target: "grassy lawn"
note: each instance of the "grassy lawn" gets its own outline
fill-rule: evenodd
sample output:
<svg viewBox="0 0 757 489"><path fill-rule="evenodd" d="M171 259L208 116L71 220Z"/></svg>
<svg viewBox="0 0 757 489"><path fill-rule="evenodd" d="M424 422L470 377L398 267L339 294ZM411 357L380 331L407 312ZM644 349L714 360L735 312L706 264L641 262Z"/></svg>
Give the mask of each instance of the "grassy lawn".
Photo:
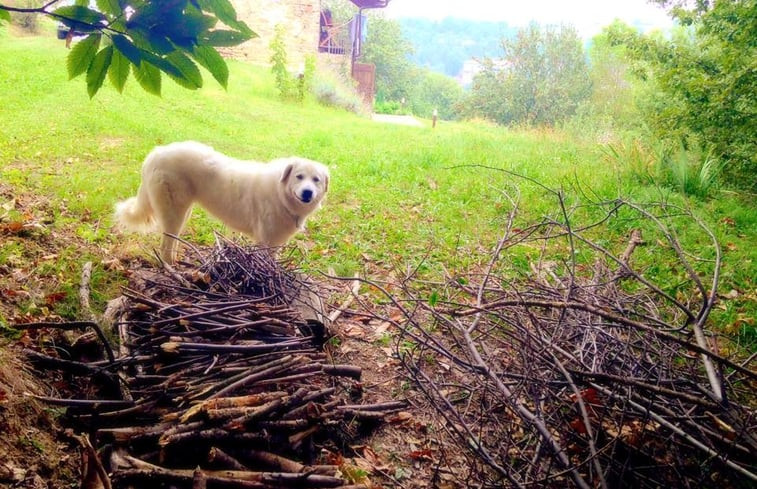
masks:
<svg viewBox="0 0 757 489"><path fill-rule="evenodd" d="M294 154L325 162L333 172L327 204L309 222L308 232L295 238L292 245L303 258L301 267L314 273L330 271L346 276L357 272L380 279L396 268L414 267L423 259L423 274L437 280L447 271L474 269L485 264L506 223L515 185L520 192L519 221L528 222L558 210L546 190L497 169L513 171L553 188L565 188L567 199L591 198L601 200L625 196L641 201L665 201L689 207L713 229L725 252L721 291L729 296L713 316L719 327L738 335L753 349L754 336L757 217L752 197L723 191L710 201L688 200L674 192L636 184L617 159L608 159L601 145L555 131L514 131L478 123L441 123L434 129L381 124L359 116L308 101L301 105L279 102L269 71L230 60L231 78L226 92L206 72L204 89L191 93L164 78L162 98L146 94L131 77L123 95L107 85L90 101L83 78L67 81L64 43L51 36L15 37L0 29L0 215L0 270L19 279L0 283L0 289L24 288L22 277L43 282L45 293L73 291L83 263L137 255L149 257L158 240L156 236L112 235L112 204L137 192L141 161L153 146L179 140L199 140L237 158L263 160ZM94 281L98 307L116 295L124 276L99 266ZM191 242L211 243L213 230L224 230L218 222L196 211L186 235ZM648 273L661 280L675 280L675 271L668 270L651 244L637 258L648 264ZM609 225L599 232L609 248L622 250L627 240L626 227ZM76 317L76 293L69 300L49 305L60 315ZM702 236L684 226L676 231L684 243L695 248ZM41 224L21 236L7 223L36 220ZM10 202L29 202L32 213L18 216ZM18 302L23 310L43 306L36 298ZM523 260L510 260L516 266L527 267L530 251L521 250Z"/></svg>

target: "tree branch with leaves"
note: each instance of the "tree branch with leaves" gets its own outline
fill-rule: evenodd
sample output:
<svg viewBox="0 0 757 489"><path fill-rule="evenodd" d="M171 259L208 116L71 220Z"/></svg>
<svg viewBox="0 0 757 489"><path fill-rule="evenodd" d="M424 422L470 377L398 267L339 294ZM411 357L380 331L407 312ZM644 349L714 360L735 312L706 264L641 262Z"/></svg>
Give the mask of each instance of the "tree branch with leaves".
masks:
<svg viewBox="0 0 757 489"><path fill-rule="evenodd" d="M102 86L107 76L118 91L122 92L131 72L142 89L160 96L163 73L183 87L192 90L202 87L203 79L199 67L205 68L222 87L227 88L229 69L217 48L235 46L257 36L238 16L229 0L97 0L93 2L78 0L72 5L61 5L62 0L52 0L40 7L32 8L20 8L0 3L0 21L10 21L10 12L40 14L59 21L69 28L66 40L68 46L77 32L87 36L73 45L65 63L71 79L85 74L89 96L93 97Z"/></svg>

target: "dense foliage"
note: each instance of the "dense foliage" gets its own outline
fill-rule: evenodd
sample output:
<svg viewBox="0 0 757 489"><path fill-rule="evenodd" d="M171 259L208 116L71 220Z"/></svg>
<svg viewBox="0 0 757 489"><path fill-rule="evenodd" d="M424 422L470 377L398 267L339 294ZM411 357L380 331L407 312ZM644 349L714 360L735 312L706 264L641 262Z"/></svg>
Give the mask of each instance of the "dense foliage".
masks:
<svg viewBox="0 0 757 489"><path fill-rule="evenodd" d="M705 155L719 160L722 174L728 182L753 191L757 189L757 59L757 0L724 0L715 2L699 1L691 11L675 3L672 13L683 25L670 39L657 35L643 35L631 29L615 24L608 29L607 36L615 44L624 46L627 54L634 62L635 74L655 86L655 90L643 106L645 117L657 137L679 143L685 147L702 146ZM666 5L674 2L660 1Z"/></svg>
<svg viewBox="0 0 757 489"><path fill-rule="evenodd" d="M21 8L0 4L0 20L10 20L10 12L45 15L68 26L67 43L76 35L87 35L73 46L67 59L67 68L70 79L85 74L90 98L97 93L107 76L118 90L122 91L131 72L143 89L158 96L161 92L161 72L188 90L202 87L203 81L198 65L204 67L223 87L227 85L228 67L216 48L237 45L256 35L244 22L238 20L234 9L229 0L138 0L127 3L116 0L96 0L93 6L89 0L78 0L72 5L62 5L62 0L53 0L38 8ZM219 21L225 26L220 28Z"/></svg>
<svg viewBox="0 0 757 489"><path fill-rule="evenodd" d="M580 103L589 96L591 87L588 69L582 44L574 28L562 26L558 27L552 26L542 27L536 24L532 24L518 32L516 39L502 39L503 56L499 59L485 59L481 73L475 78L470 97L463 103L463 111L466 115L484 117L502 124L523 123L529 125L550 125L567 118L574 114Z"/></svg>

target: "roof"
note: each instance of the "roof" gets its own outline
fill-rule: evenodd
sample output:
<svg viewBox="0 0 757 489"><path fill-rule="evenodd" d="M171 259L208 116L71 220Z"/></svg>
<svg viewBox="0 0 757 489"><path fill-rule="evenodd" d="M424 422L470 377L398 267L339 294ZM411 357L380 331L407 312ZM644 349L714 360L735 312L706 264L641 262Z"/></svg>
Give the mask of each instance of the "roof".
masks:
<svg viewBox="0 0 757 489"><path fill-rule="evenodd" d="M390 0L349 0L359 8L383 8L387 6Z"/></svg>

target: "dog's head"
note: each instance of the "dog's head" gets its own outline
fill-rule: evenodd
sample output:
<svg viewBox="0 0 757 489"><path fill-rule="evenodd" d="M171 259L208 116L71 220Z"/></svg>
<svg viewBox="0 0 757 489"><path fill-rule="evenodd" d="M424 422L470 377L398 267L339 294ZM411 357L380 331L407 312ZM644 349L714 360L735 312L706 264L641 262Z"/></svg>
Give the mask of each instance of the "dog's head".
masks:
<svg viewBox="0 0 757 489"><path fill-rule="evenodd" d="M315 208L319 205L328 190L329 176L329 172L327 167L321 163L303 158L295 157L291 157L286 160L286 164L281 176L281 183L284 185L287 195L291 196L298 205Z"/></svg>

